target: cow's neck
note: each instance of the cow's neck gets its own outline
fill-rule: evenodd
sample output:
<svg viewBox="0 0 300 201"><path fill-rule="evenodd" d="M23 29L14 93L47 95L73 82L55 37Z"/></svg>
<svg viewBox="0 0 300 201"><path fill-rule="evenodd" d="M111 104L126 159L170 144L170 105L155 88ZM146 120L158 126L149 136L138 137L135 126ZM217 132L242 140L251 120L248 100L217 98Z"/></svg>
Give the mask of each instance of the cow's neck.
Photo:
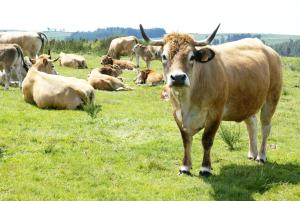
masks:
<svg viewBox="0 0 300 201"><path fill-rule="evenodd" d="M188 132L192 134L193 134L199 131L204 126L207 114L207 112L206 108L200 108L198 104L193 104L192 101L192 92L191 88L187 88L181 89L178 90L173 88L172 90L171 88L171 99L173 107L175 111L176 117L182 125L182 128L186 130Z"/></svg>

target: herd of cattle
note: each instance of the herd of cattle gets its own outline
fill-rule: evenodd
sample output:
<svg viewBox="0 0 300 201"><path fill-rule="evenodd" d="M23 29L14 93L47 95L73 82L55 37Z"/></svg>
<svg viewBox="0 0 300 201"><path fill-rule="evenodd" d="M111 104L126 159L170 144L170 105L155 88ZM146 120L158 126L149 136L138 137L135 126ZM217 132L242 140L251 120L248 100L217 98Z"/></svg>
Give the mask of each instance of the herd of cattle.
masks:
<svg viewBox="0 0 300 201"><path fill-rule="evenodd" d="M182 136L184 151L182 165L179 170L180 174L189 174L192 167L191 148L194 135L204 128L202 143L204 151L202 164L199 174L205 176L210 175L212 170L210 153L216 133L222 120L227 121L246 122L249 138L249 147L248 158L262 162L266 162L266 155L267 139L271 129L271 121L280 97L282 85L282 68L280 56L272 49L257 39L245 39L216 46L210 45L218 30L219 26L205 40L195 41L190 35L178 33L170 33L165 35L163 40L151 41L140 24L141 35L150 45L139 44L137 39L133 36L117 38L112 41L107 54L102 60L103 67L93 69L89 75L87 81L80 79L58 75L54 69L53 61L50 54L38 54L46 39L45 35L41 33L0 33L0 65L6 79L5 90L9 88L10 72L15 70L25 101L36 105L41 108L74 109L83 104L93 101L94 97L94 89L105 90L132 90L117 77L125 70L133 70L139 67L139 60L140 56L146 63L147 69L138 72L135 84L145 84L156 85L165 81L166 83L161 97L169 97L173 108L173 115ZM77 55L61 53L58 59L61 65L79 68L88 68L85 59ZM257 148L257 130L256 115L259 111L262 131L262 142L259 152ZM163 63L163 75L150 69L150 62L157 59ZM132 58L133 52L136 56L136 65L129 61L120 60L120 55L127 54ZM30 58L24 59L23 51Z"/></svg>
<svg viewBox="0 0 300 201"><path fill-rule="evenodd" d="M29 97L24 87L26 82L22 82L25 77L25 81L31 80L32 85L36 85L35 88L42 86L49 95L43 94L48 97L55 96L51 90L47 90L46 84L40 84L33 79L32 74L33 69L50 74L55 74L58 79L63 76L58 76L54 68L46 70L46 64L55 62L50 57L50 50L47 54L41 54L46 41L48 41L47 37L44 33L26 32L4 32L0 34L0 61L1 77L0 82L5 85L5 89L8 89L10 85L18 84L23 90L24 97ZM114 91L127 90L133 89L123 83L122 79L117 77L125 70L134 70L138 71L138 75L136 79L136 84L143 84L156 85L163 82L163 75L154 71L149 69L141 71L137 70L139 66L139 57L143 58L147 64L148 68L150 67L150 61L156 59L160 60L161 47L146 46L138 43L137 37L131 36L127 37L120 37L112 40L107 55L101 60L102 67L93 69L88 78L88 82L94 89ZM59 66L63 66L75 68L88 68L86 60L83 56L74 54L68 54L61 52L58 59ZM38 104L37 101L27 101L32 103L36 103L38 107L50 107L63 109L64 108L74 108L72 101L63 107L61 103ZM126 54L132 58L134 53L136 56L137 64L124 60L120 60L120 56ZM44 79L46 80L51 79L45 74ZM38 78L39 73L33 74ZM45 59L45 63L38 62ZM84 100L90 100L82 97L80 98ZM84 102L84 101L76 105L78 106ZM44 64L44 68L40 66ZM49 100L40 97L39 99L44 99Z"/></svg>

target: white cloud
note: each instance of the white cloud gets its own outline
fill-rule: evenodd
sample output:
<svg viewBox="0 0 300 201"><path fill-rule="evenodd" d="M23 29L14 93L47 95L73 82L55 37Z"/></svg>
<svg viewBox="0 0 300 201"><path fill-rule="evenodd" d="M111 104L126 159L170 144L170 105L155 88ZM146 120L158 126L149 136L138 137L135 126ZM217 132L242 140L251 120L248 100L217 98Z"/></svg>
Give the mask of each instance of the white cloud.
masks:
<svg viewBox="0 0 300 201"><path fill-rule="evenodd" d="M300 27L298 21L300 18L300 12L298 11L300 4L300 0L249 0L245 1L239 0L213 0L209 1L197 0L164 1L160 0L142 1L131 0L123 1L112 0L98 1L93 0L75 1L52 0L47 2L43 1L31 0L22 1L14 0L10 0L1 2L1 7L6 9L1 9L0 15L1 21L0 29L44 30L48 27L57 28L64 28L69 31L86 30L92 31L98 28L102 28L112 26L133 27L137 28L140 22L147 28L152 27L164 27L168 32L175 31L205 33L211 32L217 25L218 23L222 23L220 32L227 33L239 32L262 33L300 34Z"/></svg>

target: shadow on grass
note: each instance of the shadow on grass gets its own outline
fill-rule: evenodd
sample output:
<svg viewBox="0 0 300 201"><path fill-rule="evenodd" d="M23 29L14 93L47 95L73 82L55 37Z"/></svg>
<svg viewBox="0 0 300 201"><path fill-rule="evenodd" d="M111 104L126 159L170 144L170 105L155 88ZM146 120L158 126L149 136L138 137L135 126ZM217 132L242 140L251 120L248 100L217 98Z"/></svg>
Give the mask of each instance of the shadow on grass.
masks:
<svg viewBox="0 0 300 201"><path fill-rule="evenodd" d="M246 200L250 201L254 200L253 194L257 193L262 194L269 190L271 188L278 185L287 184L298 184L300 181L300 168L299 164L293 164L291 163L287 164L267 163L264 165L251 166L243 165L229 165L222 168L219 175L213 176L208 178L204 178L204 181L212 186L214 192L212 196L218 201L237 200Z"/></svg>

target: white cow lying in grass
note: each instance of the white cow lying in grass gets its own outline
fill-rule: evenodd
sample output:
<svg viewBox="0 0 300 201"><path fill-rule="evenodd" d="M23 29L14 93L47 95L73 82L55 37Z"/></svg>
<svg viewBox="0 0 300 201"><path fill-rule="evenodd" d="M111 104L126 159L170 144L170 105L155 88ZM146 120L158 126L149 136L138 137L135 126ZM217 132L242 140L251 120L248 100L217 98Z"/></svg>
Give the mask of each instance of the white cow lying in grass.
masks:
<svg viewBox="0 0 300 201"><path fill-rule="evenodd" d="M42 55L36 60L32 60L33 65L28 72L26 77L23 82L22 89L23 95L25 101L32 104L36 104L40 108L69 109L75 109L94 100L94 91L93 87L84 80L71 77L65 77L60 75L56 75L53 64L54 61L50 59L48 55Z"/></svg>

